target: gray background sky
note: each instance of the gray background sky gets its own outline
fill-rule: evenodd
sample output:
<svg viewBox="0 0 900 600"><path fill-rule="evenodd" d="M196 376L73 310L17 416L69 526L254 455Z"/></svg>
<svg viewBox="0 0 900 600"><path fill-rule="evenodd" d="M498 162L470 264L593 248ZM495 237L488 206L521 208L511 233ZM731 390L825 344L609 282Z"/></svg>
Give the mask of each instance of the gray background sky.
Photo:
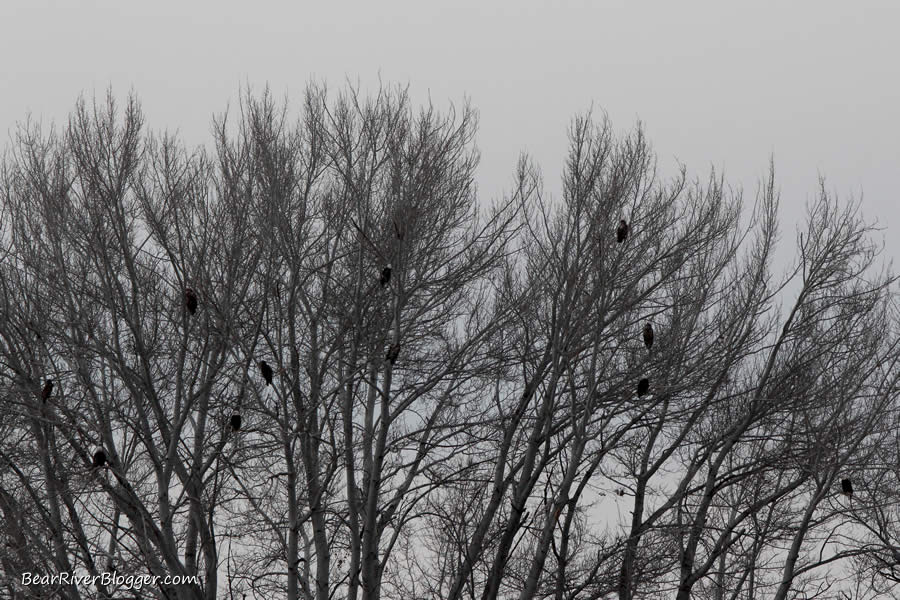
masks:
<svg viewBox="0 0 900 600"><path fill-rule="evenodd" d="M617 130L625 131L641 118L666 174L672 172L677 158L703 179L713 165L752 197L772 153L781 189L787 241L793 239L793 223L815 191L819 174L826 175L828 188L843 197L864 193L864 213L882 224L889 258L900 251L900 186L900 2L801 1L783 2L590 2L488 1L321 2L122 0L82 1L0 0L0 128L4 148L14 127L29 111L45 123L63 121L81 92L102 94L109 84L120 98L133 87L140 97L151 129L179 130L188 144L208 143L211 116L224 110L245 82L259 88L268 82L278 97L286 93L297 103L309 78L324 78L333 89L343 85L346 75L370 88L379 79L410 84L413 99L432 98L439 106L469 96L482 115L478 144L483 156L479 182L482 196L495 197L509 186L518 152L526 149L542 166L548 191L557 193L566 144L566 129L573 114L591 106L607 112Z"/></svg>

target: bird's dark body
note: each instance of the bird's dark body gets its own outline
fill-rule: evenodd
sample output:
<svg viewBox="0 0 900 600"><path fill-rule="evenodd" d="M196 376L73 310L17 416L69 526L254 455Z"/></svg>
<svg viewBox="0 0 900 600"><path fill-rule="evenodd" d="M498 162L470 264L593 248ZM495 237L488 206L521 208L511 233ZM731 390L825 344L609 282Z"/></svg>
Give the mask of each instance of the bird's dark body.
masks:
<svg viewBox="0 0 900 600"><path fill-rule="evenodd" d="M850 498L853 494L853 489L851 480L847 478L843 478L841 482L842 489L842 493Z"/></svg>
<svg viewBox="0 0 900 600"><path fill-rule="evenodd" d="M391 276L391 267L385 267L382 271L380 278L380 282L381 288L385 286L390 282Z"/></svg>
<svg viewBox="0 0 900 600"><path fill-rule="evenodd" d="M48 379L43 387L42 392L42 399L45 403L49 398L51 396L54 384L52 379Z"/></svg>
<svg viewBox="0 0 900 600"><path fill-rule="evenodd" d="M644 378L639 381L637 388L637 395L640 397L646 394L649 390L650 384L648 378Z"/></svg>
<svg viewBox="0 0 900 600"><path fill-rule="evenodd" d="M196 294L191 288L185 289L185 306L188 311L191 315L195 314L197 310L199 302Z"/></svg>
<svg viewBox="0 0 900 600"><path fill-rule="evenodd" d="M629 226L625 220L621 220L617 228L617 243L623 243L627 238L629 231Z"/></svg>
<svg viewBox="0 0 900 600"><path fill-rule="evenodd" d="M648 350L652 347L654 340L654 332L651 323L646 323L643 330L643 340Z"/></svg>
<svg viewBox="0 0 900 600"><path fill-rule="evenodd" d="M272 385L274 372L272 368L264 360L259 362L259 368L262 375L267 385Z"/></svg>
<svg viewBox="0 0 900 600"><path fill-rule="evenodd" d="M241 415L237 414L233 414L230 419L230 425L233 431L239 431L241 427L242 423Z"/></svg>
<svg viewBox="0 0 900 600"><path fill-rule="evenodd" d="M93 455L93 459L92 466L95 468L104 467L107 463L105 452L101 449L96 451Z"/></svg>

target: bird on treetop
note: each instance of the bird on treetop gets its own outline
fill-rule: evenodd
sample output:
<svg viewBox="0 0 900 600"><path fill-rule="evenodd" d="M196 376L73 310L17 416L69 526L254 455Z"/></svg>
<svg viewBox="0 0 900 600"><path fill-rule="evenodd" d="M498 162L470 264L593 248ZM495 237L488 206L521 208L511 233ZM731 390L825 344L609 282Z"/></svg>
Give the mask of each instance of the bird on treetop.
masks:
<svg viewBox="0 0 900 600"><path fill-rule="evenodd" d="M196 294L193 289L187 288L184 293L185 299L185 306L188 311L191 315L195 314L198 307L198 298Z"/></svg>
<svg viewBox="0 0 900 600"><path fill-rule="evenodd" d="M617 237L617 243L621 244L625 241L628 235L629 231L629 227L626 221L623 218L619 223L618 227L616 231Z"/></svg>
<svg viewBox="0 0 900 600"><path fill-rule="evenodd" d="M274 372L272 368L269 366L265 360L261 360L258 364L261 373L267 385L272 385Z"/></svg>
<svg viewBox="0 0 900 600"><path fill-rule="evenodd" d="M41 395L42 397L42 401L46 402L49 398L51 396L54 385L53 380L48 378L45 383L43 387Z"/></svg>
<svg viewBox="0 0 900 600"><path fill-rule="evenodd" d="M103 449L99 449L94 452L92 459L92 466L95 468L104 467L107 463L107 461L105 453Z"/></svg>
<svg viewBox="0 0 900 600"><path fill-rule="evenodd" d="M643 329L643 339L646 346L648 350L652 347L654 340L654 332L651 323L647 322Z"/></svg>
<svg viewBox="0 0 900 600"><path fill-rule="evenodd" d="M649 390L650 384L648 378L642 378L639 382L637 388L637 393L638 397L645 395Z"/></svg>
<svg viewBox="0 0 900 600"><path fill-rule="evenodd" d="M853 493L852 481L848 478L844 478L841 482L842 489L842 493L848 497L852 497Z"/></svg>

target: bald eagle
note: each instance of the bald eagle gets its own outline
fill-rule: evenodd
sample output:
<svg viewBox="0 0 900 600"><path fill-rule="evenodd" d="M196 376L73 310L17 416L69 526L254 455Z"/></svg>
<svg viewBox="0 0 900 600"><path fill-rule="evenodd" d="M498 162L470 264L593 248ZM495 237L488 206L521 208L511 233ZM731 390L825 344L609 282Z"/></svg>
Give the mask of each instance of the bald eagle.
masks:
<svg viewBox="0 0 900 600"><path fill-rule="evenodd" d="M842 493L848 497L852 497L853 493L852 481L848 478L844 478L841 482L842 489Z"/></svg>
<svg viewBox="0 0 900 600"><path fill-rule="evenodd" d="M618 227L616 231L617 237L617 243L623 243L626 239L628 235L629 231L629 227L626 221L624 219L620 221Z"/></svg>
<svg viewBox="0 0 900 600"><path fill-rule="evenodd" d="M230 425L233 431L239 431L241 427L242 421L241 415L235 412L230 418Z"/></svg>
<svg viewBox="0 0 900 600"><path fill-rule="evenodd" d="M51 396L54 384L52 379L47 379L43 387L41 397L42 395L42 401L46 402L49 398Z"/></svg>
<svg viewBox="0 0 900 600"><path fill-rule="evenodd" d="M389 283L391 276L391 266L388 265L382 270L380 278L380 282L381 288L385 286Z"/></svg>
<svg viewBox="0 0 900 600"><path fill-rule="evenodd" d="M648 378L643 378L638 382L637 391L637 395L640 397L644 395L649 391L650 383Z"/></svg>
<svg viewBox="0 0 900 600"><path fill-rule="evenodd" d="M92 466L95 468L104 467L107 463L107 461L105 453L103 449L99 449L93 453L93 457Z"/></svg>
<svg viewBox="0 0 900 600"><path fill-rule="evenodd" d="M267 385L272 385L273 379L273 370L264 359L258 363L259 368L264 379Z"/></svg>
<svg viewBox="0 0 900 600"><path fill-rule="evenodd" d="M185 299L185 306L191 315L195 314L198 307L198 298L194 290L190 288L187 288L184 293Z"/></svg>
<svg viewBox="0 0 900 600"><path fill-rule="evenodd" d="M643 339L646 346L648 350L652 347L654 339L654 332L651 323L647 322L643 329Z"/></svg>

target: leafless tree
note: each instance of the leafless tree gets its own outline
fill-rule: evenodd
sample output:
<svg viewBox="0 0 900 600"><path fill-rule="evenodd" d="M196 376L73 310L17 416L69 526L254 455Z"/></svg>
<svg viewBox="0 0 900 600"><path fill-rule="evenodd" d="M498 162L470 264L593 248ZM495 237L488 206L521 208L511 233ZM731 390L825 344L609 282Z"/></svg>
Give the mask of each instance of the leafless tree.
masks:
<svg viewBox="0 0 900 600"><path fill-rule="evenodd" d="M467 104L446 111L412 105L405 88L383 87L370 97L351 85L336 94L312 83L295 115L289 103L245 91L237 108L214 119L214 148L189 151L173 136L146 132L138 101L80 101L63 131L23 124L5 156L0 181L0 390L4 418L0 425L0 558L7 595L41 597L263 598L373 600L379 598L716 598L872 596L891 594L898 582L898 308L893 283L856 202L840 203L822 185L796 238L797 264L779 269L779 197L772 168L752 204L713 173L706 181L688 179L686 168L663 179L641 126L622 136L589 113L574 119L560 197L547 195L538 167L523 155L508 193L490 203L477 196L476 112ZM125 590L120 583L22 585L21 573L111 573L196 576L190 583ZM270 386L259 368L262 360L274 370ZM655 332L652 347L641 336L647 322ZM841 494L841 479L853 481L854 495Z"/></svg>

